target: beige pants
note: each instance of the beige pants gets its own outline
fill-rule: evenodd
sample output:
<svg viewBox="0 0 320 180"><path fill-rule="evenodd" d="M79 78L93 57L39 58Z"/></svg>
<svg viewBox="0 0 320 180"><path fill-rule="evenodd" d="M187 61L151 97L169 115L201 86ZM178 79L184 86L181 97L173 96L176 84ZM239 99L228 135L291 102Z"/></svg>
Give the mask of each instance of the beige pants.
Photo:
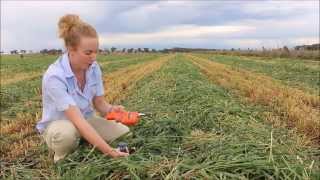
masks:
<svg viewBox="0 0 320 180"><path fill-rule="evenodd" d="M63 159L66 155L70 153L78 147L80 139L80 135L78 131L71 121L67 120L57 120L50 123L44 132L43 137L49 148L54 151L54 163L61 159ZM94 116L88 119L89 123L105 141L110 142L128 133L129 132L129 128L121 123L117 123L113 121L107 121L103 118Z"/></svg>

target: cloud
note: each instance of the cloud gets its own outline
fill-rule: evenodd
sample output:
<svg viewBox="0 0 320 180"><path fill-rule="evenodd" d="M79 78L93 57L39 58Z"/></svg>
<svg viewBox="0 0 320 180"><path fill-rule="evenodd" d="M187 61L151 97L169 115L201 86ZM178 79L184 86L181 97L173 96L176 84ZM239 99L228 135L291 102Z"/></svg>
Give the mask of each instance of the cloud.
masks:
<svg viewBox="0 0 320 180"><path fill-rule="evenodd" d="M36 1L32 2L20 1L1 1L1 38L1 48L6 50L11 49L35 49L39 50L43 48L50 48L63 47L63 43L58 38L57 33L58 31L57 24L60 17L68 13L78 14L83 19L93 24L103 20L106 7L99 4L102 2L91 2L81 1L77 2L71 1L64 2L50 1Z"/></svg>
<svg viewBox="0 0 320 180"><path fill-rule="evenodd" d="M189 7L180 8L184 2L180 1L160 1L158 2L141 5L124 12L122 12L116 15L115 16L112 22L111 27L118 27L116 31L111 32L135 32L133 33L142 32L152 32L164 27L182 24L185 24L185 21L195 19L193 18L199 16L196 9L193 7L187 6ZM188 15L184 14L188 11Z"/></svg>
<svg viewBox="0 0 320 180"><path fill-rule="evenodd" d="M188 24L203 25L224 25L224 24L241 20L255 20L284 19L293 18L297 16L303 16L306 14L317 14L319 7L317 10L317 2L279 1L225 1L222 3L218 1L161 1L153 3L141 5L115 15L113 20L111 23L111 28L118 27L118 31L111 31L114 32L146 32L155 31L161 28L168 26Z"/></svg>
<svg viewBox="0 0 320 180"><path fill-rule="evenodd" d="M253 1L241 4L241 11L248 14L255 15L273 17L282 17L280 16L287 17L288 15L293 16L298 16L305 13L310 11L315 13L317 8L315 7L319 7L319 2L315 1L284 1L286 0L280 1L274 1L269 0L265 1Z"/></svg>
<svg viewBox="0 0 320 180"><path fill-rule="evenodd" d="M148 45L152 44L147 42L152 42L156 44L177 45L191 46L196 45L203 47L205 44L212 48L225 47L247 48L260 47L264 46L269 48L273 48L286 45L291 46L302 44L316 43L319 37L319 15L313 12L309 13L303 13L305 14L280 18L271 16L267 19L241 19L234 21L228 21L222 25L187 25L183 24L174 26L167 26L164 28L149 32L137 33L106 33L101 36L101 44L108 46ZM294 9L299 7L287 8L287 13ZM220 45L215 42L219 41ZM308 5L306 8L310 8Z"/></svg>
<svg viewBox="0 0 320 180"><path fill-rule="evenodd" d="M226 37L233 33L243 33L251 31L255 29L250 27L244 26L205 26L185 25L177 26L169 27L160 31L145 33L122 33L116 34L118 33L103 35L100 37L101 44L124 45L128 45L141 44L145 43L152 42L156 43L165 40L173 40L177 41L185 39L192 39L222 37Z"/></svg>
<svg viewBox="0 0 320 180"><path fill-rule="evenodd" d="M60 17L67 13L79 14L81 18L95 27L100 35L102 46L119 46L124 47L135 46L154 47L158 48L175 46L196 47L223 48L239 46L244 47L265 44L271 47L286 43L292 44L313 42L319 35L319 1L233 1L143 1L85 1L78 1L30 1L1 1L1 49L6 51L14 49L27 49L39 50L45 48L63 48L63 42L57 38L57 24Z"/></svg>

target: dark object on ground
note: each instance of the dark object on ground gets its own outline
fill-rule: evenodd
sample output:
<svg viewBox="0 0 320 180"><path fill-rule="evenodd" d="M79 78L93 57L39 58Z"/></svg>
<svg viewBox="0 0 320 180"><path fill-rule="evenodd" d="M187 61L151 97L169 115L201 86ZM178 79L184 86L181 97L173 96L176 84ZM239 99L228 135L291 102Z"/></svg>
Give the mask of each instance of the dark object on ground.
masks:
<svg viewBox="0 0 320 180"><path fill-rule="evenodd" d="M134 153L136 149L134 148L136 147L128 147L127 143L123 142L119 142L117 148L122 152L129 153L130 154Z"/></svg>

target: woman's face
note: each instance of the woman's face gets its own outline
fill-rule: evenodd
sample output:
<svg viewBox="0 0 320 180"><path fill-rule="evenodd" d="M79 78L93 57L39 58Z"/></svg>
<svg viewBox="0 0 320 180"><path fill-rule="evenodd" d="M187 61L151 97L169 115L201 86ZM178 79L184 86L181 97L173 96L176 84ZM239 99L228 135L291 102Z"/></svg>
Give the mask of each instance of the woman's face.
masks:
<svg viewBox="0 0 320 180"><path fill-rule="evenodd" d="M80 42L77 48L72 50L70 52L75 60L79 68L83 69L84 70L88 69L93 62L96 61L96 57L98 52L98 40L97 38L87 37L81 37L80 40Z"/></svg>

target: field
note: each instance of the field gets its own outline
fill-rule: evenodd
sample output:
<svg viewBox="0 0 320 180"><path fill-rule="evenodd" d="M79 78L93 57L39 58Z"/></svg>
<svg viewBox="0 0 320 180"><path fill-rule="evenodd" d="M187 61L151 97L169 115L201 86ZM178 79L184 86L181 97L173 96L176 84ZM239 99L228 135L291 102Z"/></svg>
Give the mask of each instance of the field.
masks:
<svg viewBox="0 0 320 180"><path fill-rule="evenodd" d="M1 134L0 141L1 167L0 178L7 179L139 179L320 179L320 61L278 58L276 59L199 53L189 54L169 54L151 54L116 55L98 56L98 62L102 68L106 94L105 98L111 103L124 105L127 110L149 113L148 116L142 118L139 124L131 128L133 135L126 139L121 139L111 144L115 146L120 141L126 141L129 145L137 148L136 152L127 158L113 159L103 155L89 144L84 143L64 160L56 164L53 163L53 155L35 131L35 124L41 117L41 78L48 65L55 61L58 56L40 55L30 55L21 60L19 56L1 56Z"/></svg>

